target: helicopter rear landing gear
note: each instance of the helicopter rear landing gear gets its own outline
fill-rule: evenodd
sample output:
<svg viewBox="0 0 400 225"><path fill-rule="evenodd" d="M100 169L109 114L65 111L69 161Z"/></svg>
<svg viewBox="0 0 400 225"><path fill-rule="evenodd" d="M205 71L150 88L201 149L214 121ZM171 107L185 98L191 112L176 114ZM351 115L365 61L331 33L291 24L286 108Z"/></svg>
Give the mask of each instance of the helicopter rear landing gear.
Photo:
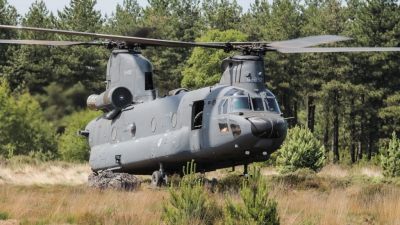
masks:
<svg viewBox="0 0 400 225"><path fill-rule="evenodd" d="M160 167L159 171L154 171L152 175L151 181L151 185L154 187L161 187L163 185L167 185L168 183L168 174L164 171L163 164L161 161L160 164L159 162Z"/></svg>

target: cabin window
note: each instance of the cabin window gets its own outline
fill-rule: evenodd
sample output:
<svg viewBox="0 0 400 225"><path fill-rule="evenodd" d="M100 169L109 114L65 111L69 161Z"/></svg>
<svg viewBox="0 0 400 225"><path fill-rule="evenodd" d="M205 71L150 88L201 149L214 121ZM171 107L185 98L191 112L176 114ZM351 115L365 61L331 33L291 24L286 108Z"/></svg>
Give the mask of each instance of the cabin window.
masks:
<svg viewBox="0 0 400 225"><path fill-rule="evenodd" d="M152 90L154 89L153 82L153 77L152 72L145 72L145 90Z"/></svg>
<svg viewBox="0 0 400 225"><path fill-rule="evenodd" d="M192 110L192 130L199 129L203 128L202 127L203 118L204 102L204 101L197 101L193 103Z"/></svg>
<svg viewBox="0 0 400 225"><path fill-rule="evenodd" d="M172 116L171 120L171 124L173 128L175 128L177 124L177 115L175 112Z"/></svg>
<svg viewBox="0 0 400 225"><path fill-rule="evenodd" d="M157 124L156 119L157 118L153 118L151 122L151 131L153 131L153 133L156 129Z"/></svg>
<svg viewBox="0 0 400 225"><path fill-rule="evenodd" d="M218 121L219 126L221 134L222 133L224 133L229 132L227 121L227 119L225 118L219 118Z"/></svg>
<svg viewBox="0 0 400 225"><path fill-rule="evenodd" d="M136 127L135 123L132 123L130 126L130 130L132 137L135 137L136 131Z"/></svg>
<svg viewBox="0 0 400 225"><path fill-rule="evenodd" d="M230 127L232 131L233 137L235 138L239 137L241 133L241 129L239 124L235 121L233 120L228 121L230 122Z"/></svg>

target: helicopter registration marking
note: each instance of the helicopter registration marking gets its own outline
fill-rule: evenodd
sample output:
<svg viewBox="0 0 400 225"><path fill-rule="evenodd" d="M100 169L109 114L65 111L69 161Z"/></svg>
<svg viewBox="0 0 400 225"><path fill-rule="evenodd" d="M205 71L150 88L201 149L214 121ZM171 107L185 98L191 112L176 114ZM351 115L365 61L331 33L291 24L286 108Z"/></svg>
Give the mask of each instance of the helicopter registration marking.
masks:
<svg viewBox="0 0 400 225"><path fill-rule="evenodd" d="M131 75L133 72L133 70L126 70L125 72L124 70L124 75Z"/></svg>
<svg viewBox="0 0 400 225"><path fill-rule="evenodd" d="M260 77L248 77L247 80L247 82L262 82L262 78Z"/></svg>

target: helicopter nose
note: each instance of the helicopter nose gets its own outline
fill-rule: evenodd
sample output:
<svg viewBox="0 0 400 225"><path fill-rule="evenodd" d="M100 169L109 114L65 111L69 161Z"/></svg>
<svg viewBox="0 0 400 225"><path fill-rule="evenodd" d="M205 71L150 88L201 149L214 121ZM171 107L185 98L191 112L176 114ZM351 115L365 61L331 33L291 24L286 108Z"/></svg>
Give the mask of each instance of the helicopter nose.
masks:
<svg viewBox="0 0 400 225"><path fill-rule="evenodd" d="M286 125L286 121L284 119L278 118L263 118L253 117L255 118L251 118L247 119L251 122L251 130L253 135L260 138L279 138L285 135L287 127Z"/></svg>

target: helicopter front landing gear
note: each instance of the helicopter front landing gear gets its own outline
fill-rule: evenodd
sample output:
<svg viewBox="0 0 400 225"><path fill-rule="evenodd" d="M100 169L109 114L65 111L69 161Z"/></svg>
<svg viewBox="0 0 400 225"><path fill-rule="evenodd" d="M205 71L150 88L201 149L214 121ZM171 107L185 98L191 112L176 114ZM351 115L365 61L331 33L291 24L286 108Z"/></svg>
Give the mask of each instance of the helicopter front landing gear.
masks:
<svg viewBox="0 0 400 225"><path fill-rule="evenodd" d="M248 164L246 164L248 163L244 164L244 169L243 176L246 178L248 178Z"/></svg>
<svg viewBox="0 0 400 225"><path fill-rule="evenodd" d="M164 171L163 164L161 161L160 164L159 162L160 167L159 171L154 171L152 175L151 181L151 185L154 187L161 187L163 185L167 185L168 181L168 174Z"/></svg>

